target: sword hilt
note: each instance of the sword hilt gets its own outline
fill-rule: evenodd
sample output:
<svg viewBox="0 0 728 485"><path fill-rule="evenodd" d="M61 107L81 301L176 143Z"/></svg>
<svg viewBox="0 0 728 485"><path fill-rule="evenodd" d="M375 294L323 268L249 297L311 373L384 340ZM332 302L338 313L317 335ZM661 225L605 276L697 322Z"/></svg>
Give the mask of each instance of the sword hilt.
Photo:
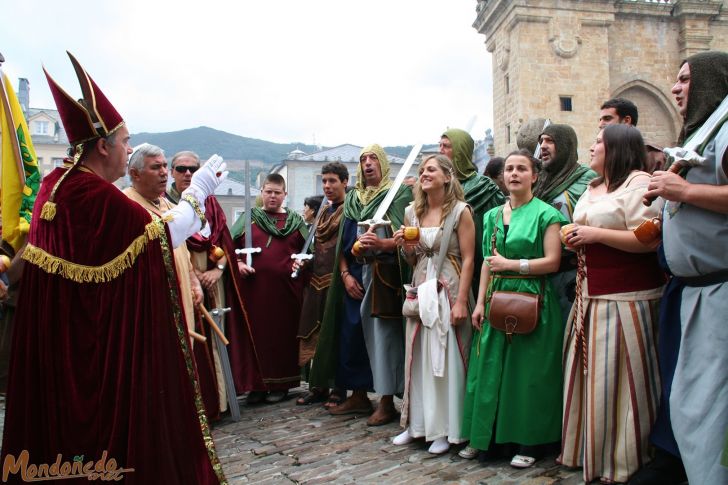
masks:
<svg viewBox="0 0 728 485"><path fill-rule="evenodd" d="M298 253L300 254L293 254L292 253L291 258L300 262L307 260L313 259L313 255L308 253L304 254L302 253ZM295 279L298 277L300 266L299 269L294 270L291 274L291 279Z"/></svg>
<svg viewBox="0 0 728 485"><path fill-rule="evenodd" d="M258 253L262 252L260 247L256 247L254 248L250 248L236 249L235 252L237 254L245 254L246 258L246 265L252 267L252 254L254 253Z"/></svg>

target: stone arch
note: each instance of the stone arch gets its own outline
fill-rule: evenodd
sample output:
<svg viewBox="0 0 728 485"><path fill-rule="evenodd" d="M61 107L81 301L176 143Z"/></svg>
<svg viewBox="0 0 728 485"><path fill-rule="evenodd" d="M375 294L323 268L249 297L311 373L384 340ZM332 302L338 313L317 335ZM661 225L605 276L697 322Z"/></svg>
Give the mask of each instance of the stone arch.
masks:
<svg viewBox="0 0 728 485"><path fill-rule="evenodd" d="M674 103L658 88L650 83L643 80L633 80L614 90L612 97L621 97L629 99L637 105L639 113L638 126L646 141L650 141L665 146L675 146L681 127L681 118Z"/></svg>

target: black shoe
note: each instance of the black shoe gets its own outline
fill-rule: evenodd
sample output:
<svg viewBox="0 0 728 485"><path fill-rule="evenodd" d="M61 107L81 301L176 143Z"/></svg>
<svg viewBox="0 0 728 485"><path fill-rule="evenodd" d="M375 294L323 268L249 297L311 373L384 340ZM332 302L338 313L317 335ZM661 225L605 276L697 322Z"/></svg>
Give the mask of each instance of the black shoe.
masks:
<svg viewBox="0 0 728 485"><path fill-rule="evenodd" d="M678 485L687 482L687 477L681 459L663 450L655 448L655 457L651 462L644 466L627 481L627 485Z"/></svg>
<svg viewBox="0 0 728 485"><path fill-rule="evenodd" d="M250 391L246 398L246 404L248 405L261 403L265 399L267 395L267 391Z"/></svg>

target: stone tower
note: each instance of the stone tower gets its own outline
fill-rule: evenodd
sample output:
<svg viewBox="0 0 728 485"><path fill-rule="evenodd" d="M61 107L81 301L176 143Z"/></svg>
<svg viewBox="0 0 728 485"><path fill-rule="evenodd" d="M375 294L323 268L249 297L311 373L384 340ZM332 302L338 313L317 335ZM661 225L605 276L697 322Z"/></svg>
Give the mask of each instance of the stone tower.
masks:
<svg viewBox="0 0 728 485"><path fill-rule="evenodd" d="M516 135L520 127L531 119L544 118L573 126L578 135L580 161L588 161L588 150L596 136L600 105L611 97L624 97L633 101L639 109L638 127L646 139L665 146L675 145L682 123L670 92L682 59L705 50L728 50L728 1L699 0L478 0L476 9L477 17L472 27L485 36L486 49L493 54L494 135L496 154L503 155L516 148Z"/></svg>

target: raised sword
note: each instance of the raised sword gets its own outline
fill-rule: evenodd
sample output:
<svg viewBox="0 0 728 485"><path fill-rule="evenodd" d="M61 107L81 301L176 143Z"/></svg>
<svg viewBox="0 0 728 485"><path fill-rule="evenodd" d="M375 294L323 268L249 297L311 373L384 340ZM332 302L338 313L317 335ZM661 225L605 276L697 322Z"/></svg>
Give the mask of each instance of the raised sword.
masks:
<svg viewBox="0 0 728 485"><path fill-rule="evenodd" d="M391 225L390 221L383 219L387 212L407 174L414 163L422 148L422 144L415 144L394 180L385 197L372 218L358 223L358 226L365 232L371 228L375 230L380 227Z"/></svg>
<svg viewBox="0 0 728 485"><path fill-rule="evenodd" d="M235 250L235 254L245 254L247 267L253 267L252 260L252 254L261 252L261 247L253 247L252 242L252 213L250 201L250 171L249 160L245 160L244 167L244 176L246 181L245 188L245 195L244 208L245 212L244 216L245 226L245 235L244 233L245 248Z"/></svg>

